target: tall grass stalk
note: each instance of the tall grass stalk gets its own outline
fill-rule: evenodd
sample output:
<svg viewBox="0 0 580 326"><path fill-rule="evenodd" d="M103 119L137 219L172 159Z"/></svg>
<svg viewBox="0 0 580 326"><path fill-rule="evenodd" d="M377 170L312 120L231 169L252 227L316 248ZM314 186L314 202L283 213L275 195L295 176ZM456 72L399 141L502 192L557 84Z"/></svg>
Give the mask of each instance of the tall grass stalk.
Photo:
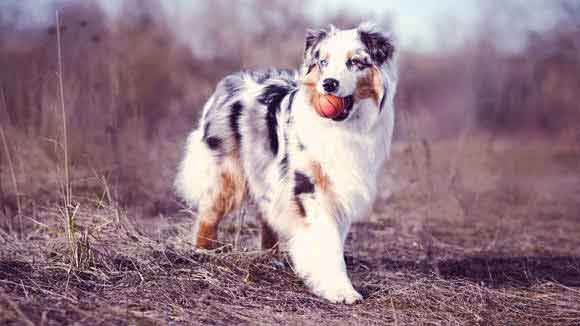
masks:
<svg viewBox="0 0 580 326"><path fill-rule="evenodd" d="M71 204L71 198L70 173L69 168L68 145L68 139L67 116L64 101L63 65L62 54L61 26L60 21L60 16L58 11L56 11L56 23L57 45L58 71L58 79L59 99L62 119L63 137L62 141L63 145L64 159L63 165L64 165L64 179L65 212L68 215Z"/></svg>
<svg viewBox="0 0 580 326"><path fill-rule="evenodd" d="M64 160L63 164L64 170L64 208L61 212L63 219L63 223L65 227L65 235L69 251L69 256L71 263L77 268L83 268L90 254L90 247L88 243L88 236L82 237L82 241L78 241L76 234L77 230L76 219L76 215L79 208L78 204L73 207L72 200L72 192L70 176L70 167L68 145L68 139L67 116L64 99L63 64L62 50L61 27L59 11L55 12L56 20L57 50L58 70L58 91L60 108L62 119L62 132L63 136L62 143L64 155Z"/></svg>

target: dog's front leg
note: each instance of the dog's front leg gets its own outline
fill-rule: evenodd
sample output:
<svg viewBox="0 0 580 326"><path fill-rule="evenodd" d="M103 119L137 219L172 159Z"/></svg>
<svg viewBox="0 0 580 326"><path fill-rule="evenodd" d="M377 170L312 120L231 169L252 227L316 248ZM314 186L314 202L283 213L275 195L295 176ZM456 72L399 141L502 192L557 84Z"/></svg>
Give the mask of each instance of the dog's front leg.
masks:
<svg viewBox="0 0 580 326"><path fill-rule="evenodd" d="M344 259L343 240L348 231L349 225L341 225L333 218L329 216L312 217L312 221L297 230L289 242L289 251L293 261L295 270L299 276L303 278L314 293L335 303L343 303L352 304L363 297L354 289L348 276Z"/></svg>

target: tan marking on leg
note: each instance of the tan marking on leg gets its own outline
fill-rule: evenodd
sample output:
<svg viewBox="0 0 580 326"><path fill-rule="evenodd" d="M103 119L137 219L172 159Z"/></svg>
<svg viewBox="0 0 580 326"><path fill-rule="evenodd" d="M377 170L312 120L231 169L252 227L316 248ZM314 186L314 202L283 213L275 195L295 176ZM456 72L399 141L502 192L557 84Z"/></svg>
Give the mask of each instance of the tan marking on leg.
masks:
<svg viewBox="0 0 580 326"><path fill-rule="evenodd" d="M247 189L246 181L242 169L238 151L235 151L232 155L224 160L223 165L223 170L220 176L219 183L220 187L211 210L217 213L227 214L239 206L246 195Z"/></svg>
<svg viewBox="0 0 580 326"><path fill-rule="evenodd" d="M223 172L220 176L220 189L216 197L212 206L212 210L215 214L222 215L229 213L234 207L236 203L236 198L237 192L236 183L233 176L229 173Z"/></svg>
<svg viewBox="0 0 580 326"><path fill-rule="evenodd" d="M218 224L213 224L200 221L198 228L198 232L195 247L205 249L213 249L217 247L217 228Z"/></svg>
<svg viewBox="0 0 580 326"><path fill-rule="evenodd" d="M220 175L218 187L210 201L208 208L200 212L198 230L196 242L196 247L208 249L217 247L217 232L219 224L224 216L240 206L246 194L246 182L241 170L237 167L241 166L237 157L232 156L225 159L232 161L222 163L222 171Z"/></svg>
<svg viewBox="0 0 580 326"><path fill-rule="evenodd" d="M324 172L319 162L312 161L311 164L311 169L316 189L321 192L323 196L325 196L330 209L332 215L337 219L341 219L344 213L341 205L339 201L337 196L332 187L332 182L328 176Z"/></svg>
<svg viewBox="0 0 580 326"><path fill-rule="evenodd" d="M320 163L316 162L312 161L314 162L311 162L311 167L313 175L315 186L317 186L321 191L326 192L330 189L330 184L331 184L330 180L326 174L324 173L320 164Z"/></svg>

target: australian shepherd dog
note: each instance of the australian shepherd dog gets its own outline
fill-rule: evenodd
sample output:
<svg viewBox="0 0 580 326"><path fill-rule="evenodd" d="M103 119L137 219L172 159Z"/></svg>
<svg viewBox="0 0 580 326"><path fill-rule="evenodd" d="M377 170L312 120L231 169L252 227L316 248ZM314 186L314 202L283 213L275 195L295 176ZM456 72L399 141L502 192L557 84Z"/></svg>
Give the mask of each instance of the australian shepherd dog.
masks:
<svg viewBox="0 0 580 326"><path fill-rule="evenodd" d="M363 23L355 29L341 30L332 26L321 30L312 30L307 33L303 65L299 71L271 70L260 72L245 71L225 77L205 104L198 127L188 137L184 158L181 162L175 183L177 192L191 207L197 207L196 247L207 249L216 248L217 229L221 220L249 200L255 204L262 226L262 248L271 248L280 242L287 250L297 273L314 293L333 302L352 303L363 298L352 286L345 264L343 247L351 224L368 214L377 192L377 183L383 163L388 157L394 125L394 98L397 84L396 53L391 37L370 23ZM315 109L316 97L328 95L339 98L343 104L331 118Z"/></svg>

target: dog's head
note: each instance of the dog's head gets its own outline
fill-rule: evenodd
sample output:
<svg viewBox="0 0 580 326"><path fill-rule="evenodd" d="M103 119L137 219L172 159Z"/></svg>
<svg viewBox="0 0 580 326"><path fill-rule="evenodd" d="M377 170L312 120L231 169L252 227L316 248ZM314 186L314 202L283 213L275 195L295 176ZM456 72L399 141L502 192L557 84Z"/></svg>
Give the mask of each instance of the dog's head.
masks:
<svg viewBox="0 0 580 326"><path fill-rule="evenodd" d="M389 71L394 68L392 63L395 50L393 43L389 35L379 30L375 25L368 23L363 23L356 28L348 30L340 30L332 26L326 29L308 31L306 38L303 72L303 85L309 93L329 94L347 99L350 107L334 121L343 121L348 119L361 103L373 103L381 111L389 87Z"/></svg>

